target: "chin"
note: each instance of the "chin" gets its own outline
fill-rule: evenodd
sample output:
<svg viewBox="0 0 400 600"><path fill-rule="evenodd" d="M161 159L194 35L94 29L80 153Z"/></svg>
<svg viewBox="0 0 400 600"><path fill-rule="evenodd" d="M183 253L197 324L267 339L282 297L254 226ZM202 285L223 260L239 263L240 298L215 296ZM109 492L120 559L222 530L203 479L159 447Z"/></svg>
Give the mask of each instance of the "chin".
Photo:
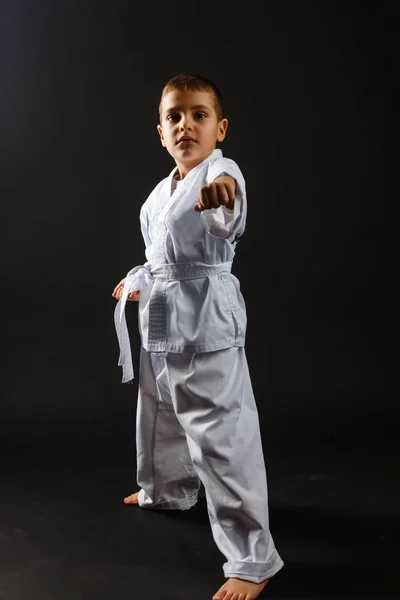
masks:
<svg viewBox="0 0 400 600"><path fill-rule="evenodd" d="M201 161L202 159L203 153L198 151L198 150L188 148L181 151L177 153L175 153L175 158L182 161L182 160L186 159L190 161L197 160Z"/></svg>

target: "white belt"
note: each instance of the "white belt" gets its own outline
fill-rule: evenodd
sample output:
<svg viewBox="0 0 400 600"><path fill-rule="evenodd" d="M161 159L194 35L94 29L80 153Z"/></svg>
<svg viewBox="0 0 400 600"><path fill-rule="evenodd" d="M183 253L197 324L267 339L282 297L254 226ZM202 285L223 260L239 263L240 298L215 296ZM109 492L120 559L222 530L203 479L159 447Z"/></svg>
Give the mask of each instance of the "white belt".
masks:
<svg viewBox="0 0 400 600"><path fill-rule="evenodd" d="M122 297L116 306L114 316L115 326L120 348L120 353L118 365L122 366L123 372L122 382L132 382L134 375L130 343L125 314L125 308L129 292L142 290L150 284L154 284L149 301L149 341L160 343L160 351L165 350L166 336L166 321L164 293L167 282L215 276L222 272L231 270L232 261L213 265L202 263L184 263L162 264L152 268L150 262L134 268L126 275Z"/></svg>

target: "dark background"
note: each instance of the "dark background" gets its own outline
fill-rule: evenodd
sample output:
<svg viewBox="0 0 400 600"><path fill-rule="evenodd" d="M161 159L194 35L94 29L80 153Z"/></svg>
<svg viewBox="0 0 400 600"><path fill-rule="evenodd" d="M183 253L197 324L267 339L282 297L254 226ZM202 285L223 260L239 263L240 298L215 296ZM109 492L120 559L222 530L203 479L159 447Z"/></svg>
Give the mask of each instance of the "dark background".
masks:
<svg viewBox="0 0 400 600"><path fill-rule="evenodd" d="M392 419L382 408L393 401L384 390L384 335L377 295L383 215L383 143L384 89L387 85L383 44L387 34L384 8L370 10L360 2L270 2L258 5L208 9L200 4L139 5L127 2L22 2L2 3L1 33L2 89L1 100L2 292L2 422L7 433L80 426L91 428L111 419L121 423L135 399L134 389L121 386L117 344L114 332L112 289L128 270L145 259L138 221L139 209L154 185L174 168L171 158L159 143L157 131L159 94L168 78L184 70L195 70L216 81L223 93L230 125L222 151L239 163L247 182L249 209L247 231L237 249L234 271L241 281L249 316L247 352L262 419L273 430L316 423L322 433L339 427L358 427L363 420Z"/></svg>
<svg viewBox="0 0 400 600"><path fill-rule="evenodd" d="M385 73L387 53L393 53L390 3L292 1L249 3L143 3L100 0L96 2L17 1L0 3L1 283L2 287L1 438L5 463L18 457L27 463L34 456L66 464L73 453L131 465L134 458L133 437L137 386L122 385L113 320L113 288L129 269L145 260L138 219L140 207L152 189L175 165L157 139L158 103L162 87L169 78L182 71L195 70L215 81L223 93L230 128L221 150L239 164L246 179L249 209L246 233L237 248L233 272L239 277L248 310L247 354L259 411L273 503L344 506L355 514L398 515L400 495L393 485L398 427L395 415L398 399L386 386L385 366L392 360L385 321L387 306L380 287L383 251L384 187L383 176L384 104L390 92L392 73ZM128 306L133 335L135 366L138 373L139 338L136 330L137 304Z"/></svg>

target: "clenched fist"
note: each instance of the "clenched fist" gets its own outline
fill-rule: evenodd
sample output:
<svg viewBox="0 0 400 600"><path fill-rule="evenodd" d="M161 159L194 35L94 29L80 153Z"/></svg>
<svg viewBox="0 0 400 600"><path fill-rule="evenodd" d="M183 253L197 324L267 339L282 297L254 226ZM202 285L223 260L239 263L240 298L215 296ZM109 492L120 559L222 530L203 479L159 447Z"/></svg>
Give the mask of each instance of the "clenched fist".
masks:
<svg viewBox="0 0 400 600"><path fill-rule="evenodd" d="M123 279L115 288L112 294L112 296L118 300L120 300L122 296L123 292L125 279ZM140 295L140 290L136 291L134 291L128 294L127 300L131 301L139 301Z"/></svg>
<svg viewBox="0 0 400 600"><path fill-rule="evenodd" d="M197 211L201 212L208 209L214 209L223 205L227 207L228 209L233 210L236 190L236 182L231 176L223 175L218 177L211 183L201 187L199 195L193 208Z"/></svg>

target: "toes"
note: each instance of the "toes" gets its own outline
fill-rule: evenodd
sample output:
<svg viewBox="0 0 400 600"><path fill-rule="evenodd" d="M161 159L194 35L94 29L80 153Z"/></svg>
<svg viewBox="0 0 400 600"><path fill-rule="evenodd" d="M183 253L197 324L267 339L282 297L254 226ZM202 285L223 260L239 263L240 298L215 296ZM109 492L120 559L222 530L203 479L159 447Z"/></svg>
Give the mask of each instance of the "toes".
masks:
<svg viewBox="0 0 400 600"><path fill-rule="evenodd" d="M124 503L127 504L134 504L135 502L135 494L133 494L129 496L124 498Z"/></svg>
<svg viewBox="0 0 400 600"><path fill-rule="evenodd" d="M212 600L227 600L228 597L227 594L226 590L225 590L221 588L221 589L216 592L216 593L212 598Z"/></svg>

